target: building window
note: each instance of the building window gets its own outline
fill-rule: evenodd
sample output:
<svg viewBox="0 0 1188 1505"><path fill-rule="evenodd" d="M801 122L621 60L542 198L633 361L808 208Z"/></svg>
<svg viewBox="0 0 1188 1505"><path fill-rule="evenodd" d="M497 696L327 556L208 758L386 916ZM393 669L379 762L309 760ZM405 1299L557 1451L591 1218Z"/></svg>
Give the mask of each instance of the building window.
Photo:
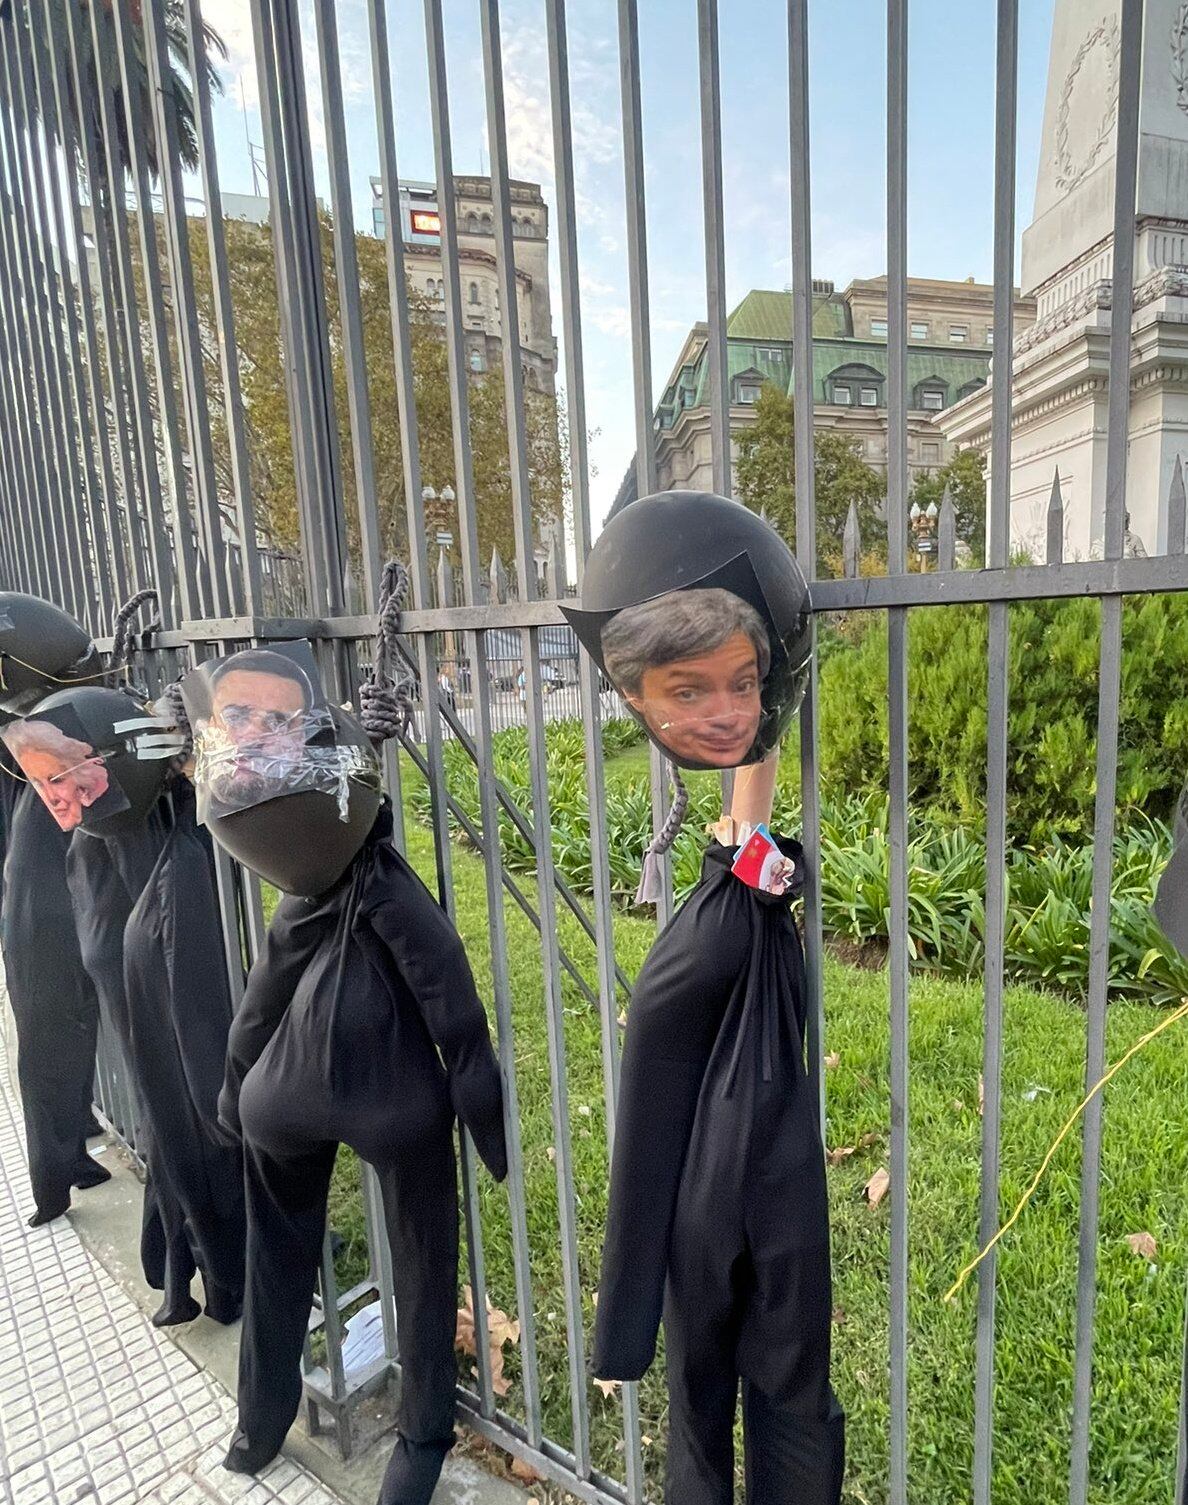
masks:
<svg viewBox="0 0 1188 1505"><path fill-rule="evenodd" d="M872 386L863 386L860 390L860 405L868 407L877 407L879 394L878 389Z"/></svg>
<svg viewBox="0 0 1188 1505"><path fill-rule="evenodd" d="M985 334L985 344L992 347L994 338L994 330L992 326L987 326Z"/></svg>
<svg viewBox="0 0 1188 1505"><path fill-rule="evenodd" d="M740 383L736 390L736 401L741 404L749 405L753 404L758 400L760 393L760 385L753 383Z"/></svg>
<svg viewBox="0 0 1188 1505"><path fill-rule="evenodd" d="M852 390L848 385L842 384L834 384L832 387L832 400L834 404L841 405L852 405Z"/></svg>
<svg viewBox="0 0 1188 1505"><path fill-rule="evenodd" d="M886 338L888 333L888 323L887 319L877 318L872 318L870 322L870 330L872 337L879 338Z"/></svg>
<svg viewBox="0 0 1188 1505"><path fill-rule="evenodd" d="M938 390L926 390L921 393L921 408L927 411L939 411L943 409L944 403L944 394Z"/></svg>
<svg viewBox="0 0 1188 1505"><path fill-rule="evenodd" d="M950 343L967 343L969 335L969 326L966 324L950 324L949 329L949 339Z"/></svg>
<svg viewBox="0 0 1188 1505"><path fill-rule="evenodd" d="M480 301L478 284L472 281L469 286L469 301L471 305L477 305Z"/></svg>
<svg viewBox="0 0 1188 1505"><path fill-rule="evenodd" d="M783 360L784 356L784 352L780 348L762 347L756 347L755 354L759 358L775 361Z"/></svg>
<svg viewBox="0 0 1188 1505"><path fill-rule="evenodd" d="M940 457L940 447L938 443L926 442L922 444L922 459L928 463L939 463Z"/></svg>
<svg viewBox="0 0 1188 1505"><path fill-rule="evenodd" d="M914 340L927 340L929 333L929 324L926 322L912 322L910 326L910 337Z"/></svg>
<svg viewBox="0 0 1188 1505"><path fill-rule="evenodd" d="M471 212L467 217L466 227L467 233L474 234L478 233L479 227L479 222L477 214Z"/></svg>
<svg viewBox="0 0 1188 1505"><path fill-rule="evenodd" d="M481 352L477 350L472 350L469 359L470 370L475 373L480 373L485 369L485 364L483 356Z"/></svg>

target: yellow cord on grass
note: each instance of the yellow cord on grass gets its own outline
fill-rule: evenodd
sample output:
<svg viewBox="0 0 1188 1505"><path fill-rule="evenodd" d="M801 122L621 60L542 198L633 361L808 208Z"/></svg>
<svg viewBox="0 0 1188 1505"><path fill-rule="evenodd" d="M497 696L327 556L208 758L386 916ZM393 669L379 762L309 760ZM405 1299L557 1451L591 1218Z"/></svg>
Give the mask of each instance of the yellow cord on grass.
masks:
<svg viewBox="0 0 1188 1505"><path fill-rule="evenodd" d="M962 1271L943 1299L946 1303L952 1301L975 1271L1016 1222L1036 1190L1056 1152L1091 1101L1131 1058L1166 1029L1188 1014L1188 999L1157 1026L1135 1043L1105 1074L1090 1090L1063 1126L1049 1148L1035 1176L1010 1217L978 1255Z"/></svg>

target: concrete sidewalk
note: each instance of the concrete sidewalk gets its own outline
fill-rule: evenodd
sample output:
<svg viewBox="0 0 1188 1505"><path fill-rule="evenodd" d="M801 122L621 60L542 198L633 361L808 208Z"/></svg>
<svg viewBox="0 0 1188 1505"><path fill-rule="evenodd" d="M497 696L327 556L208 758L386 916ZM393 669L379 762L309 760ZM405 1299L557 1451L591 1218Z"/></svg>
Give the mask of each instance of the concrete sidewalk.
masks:
<svg viewBox="0 0 1188 1505"><path fill-rule="evenodd" d="M232 1376L236 1336L203 1317L170 1335L153 1328L139 1300L159 1301L127 1268L139 1231L139 1185L110 1147L97 1158L114 1172L111 1184L75 1195L75 1211L45 1227L29 1230L25 1221L31 1209L20 1107L9 1066L11 1013L0 985L0 1164L0 1505L207 1505L242 1501L249 1505L372 1505L392 1435L346 1466L330 1450L294 1431L283 1455L258 1480L230 1474L220 1467L236 1412L224 1382ZM460 1458L451 1460L434 1501L442 1505L524 1505L524 1493ZM85 1243L74 1221L88 1232Z"/></svg>

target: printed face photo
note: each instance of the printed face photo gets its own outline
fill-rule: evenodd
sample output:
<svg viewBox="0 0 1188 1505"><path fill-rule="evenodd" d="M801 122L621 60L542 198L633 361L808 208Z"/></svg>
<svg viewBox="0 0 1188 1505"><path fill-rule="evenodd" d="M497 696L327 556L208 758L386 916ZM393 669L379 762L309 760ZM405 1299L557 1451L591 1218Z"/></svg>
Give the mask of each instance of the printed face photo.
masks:
<svg viewBox="0 0 1188 1505"><path fill-rule="evenodd" d="M19 766L22 774L41 797L61 830L67 833L125 809L129 802L111 778L102 756L86 738L85 730L68 707L60 707L42 717L19 719L9 724L0 735Z"/></svg>
<svg viewBox="0 0 1188 1505"><path fill-rule="evenodd" d="M695 589L672 593L619 613L603 628L602 643L608 675L657 743L683 766L728 769L746 762L758 737L763 711L762 692L771 657L766 630L756 611L744 600L723 589Z"/></svg>
<svg viewBox="0 0 1188 1505"><path fill-rule="evenodd" d="M201 666L183 681L183 695L195 730L196 778L200 794L229 809L239 809L270 799L285 791L290 778L306 756L306 748L328 726L328 714L309 645L302 642L244 651Z"/></svg>

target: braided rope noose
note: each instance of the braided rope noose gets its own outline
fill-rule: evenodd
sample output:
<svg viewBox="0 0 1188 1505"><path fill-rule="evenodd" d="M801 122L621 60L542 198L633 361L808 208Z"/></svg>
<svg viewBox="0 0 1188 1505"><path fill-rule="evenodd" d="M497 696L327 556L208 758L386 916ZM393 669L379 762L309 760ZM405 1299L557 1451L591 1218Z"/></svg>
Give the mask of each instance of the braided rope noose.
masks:
<svg viewBox="0 0 1188 1505"><path fill-rule="evenodd" d="M416 678L403 669L397 641L401 633L403 609L410 589L410 573L399 560L390 560L384 567L380 589L372 676L359 688L360 720L368 737L377 746L386 740L404 735L412 720L416 686Z"/></svg>

